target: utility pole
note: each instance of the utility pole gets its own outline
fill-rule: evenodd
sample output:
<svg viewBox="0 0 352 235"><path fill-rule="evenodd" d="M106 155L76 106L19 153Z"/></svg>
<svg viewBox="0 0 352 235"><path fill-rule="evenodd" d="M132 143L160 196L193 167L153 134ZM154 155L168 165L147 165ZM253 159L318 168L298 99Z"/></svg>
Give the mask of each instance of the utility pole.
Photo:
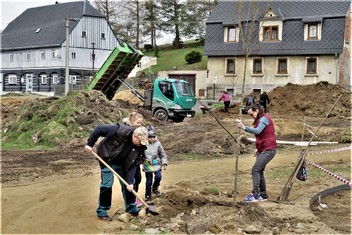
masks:
<svg viewBox="0 0 352 235"><path fill-rule="evenodd" d="M76 18L66 18L66 45L65 62L65 95L66 97L69 91L69 49L70 45L69 36L69 30L70 28L69 23L70 19L72 21L80 20Z"/></svg>

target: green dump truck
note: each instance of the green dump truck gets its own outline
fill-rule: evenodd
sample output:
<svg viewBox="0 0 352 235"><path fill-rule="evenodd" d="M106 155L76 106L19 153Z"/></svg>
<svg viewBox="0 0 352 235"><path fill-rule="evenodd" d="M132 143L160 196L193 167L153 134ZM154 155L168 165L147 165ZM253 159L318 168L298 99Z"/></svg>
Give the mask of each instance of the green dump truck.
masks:
<svg viewBox="0 0 352 235"><path fill-rule="evenodd" d="M92 89L99 90L104 93L110 101L114 96L119 87L123 84L129 88L136 96L144 102L144 108L151 110L153 116L162 122L170 119L176 122L182 122L187 117L194 117L195 112L192 108L195 106L196 100L191 86L187 81L167 78L159 78L155 79L153 89L152 91L145 91L145 94L141 94L129 84L125 80L129 74L142 57L143 53L138 50L136 50L127 44L124 44L124 46L115 48L87 86L87 89L92 90Z"/></svg>

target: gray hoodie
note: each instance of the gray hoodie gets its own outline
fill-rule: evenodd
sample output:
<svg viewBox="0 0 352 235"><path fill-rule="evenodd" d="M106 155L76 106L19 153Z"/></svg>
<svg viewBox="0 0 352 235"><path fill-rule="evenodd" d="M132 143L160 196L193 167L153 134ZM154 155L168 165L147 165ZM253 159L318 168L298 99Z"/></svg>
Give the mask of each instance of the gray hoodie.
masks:
<svg viewBox="0 0 352 235"><path fill-rule="evenodd" d="M167 156L160 142L156 139L154 143L148 143L145 152L146 159L143 164L143 171L146 172L153 172L161 170L162 165L167 165Z"/></svg>

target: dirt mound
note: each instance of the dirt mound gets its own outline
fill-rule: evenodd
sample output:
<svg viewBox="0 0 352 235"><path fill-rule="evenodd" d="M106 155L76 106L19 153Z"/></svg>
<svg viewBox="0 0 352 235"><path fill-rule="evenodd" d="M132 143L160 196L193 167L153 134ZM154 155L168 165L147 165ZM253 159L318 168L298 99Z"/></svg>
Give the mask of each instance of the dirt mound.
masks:
<svg viewBox="0 0 352 235"><path fill-rule="evenodd" d="M341 93L342 96L332 111L329 117L338 117L343 118L351 117L351 94L345 89L339 85L334 85L327 82L319 82L319 83L304 86L290 83L283 87L278 87L268 93L271 103L269 106L269 112L277 115L284 114L286 115L318 117L324 117L333 105Z"/></svg>
<svg viewBox="0 0 352 235"><path fill-rule="evenodd" d="M109 101L100 91L82 91L70 93L67 97L59 98L54 97L46 98L37 98L22 102L18 108L8 107L2 103L2 120L3 144L7 140L12 140L16 139L23 144L30 146L34 144L32 139L35 135L38 140L35 144L39 144L53 146L78 145L82 145L91 131L99 124L114 123L120 122L122 118L126 117L131 107L115 100Z"/></svg>

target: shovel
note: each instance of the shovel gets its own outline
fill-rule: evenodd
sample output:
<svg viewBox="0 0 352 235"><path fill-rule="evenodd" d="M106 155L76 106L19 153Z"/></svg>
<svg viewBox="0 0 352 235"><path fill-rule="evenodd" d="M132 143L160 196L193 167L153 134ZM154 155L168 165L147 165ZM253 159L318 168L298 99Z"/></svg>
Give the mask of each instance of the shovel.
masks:
<svg viewBox="0 0 352 235"><path fill-rule="evenodd" d="M130 185L115 171L100 157L93 151L91 151L95 157L111 171L127 188ZM132 191L131 191L142 203L147 209L147 212L149 212L153 215L159 215L159 213L157 211L157 210L156 206L152 205L148 205L132 188Z"/></svg>

